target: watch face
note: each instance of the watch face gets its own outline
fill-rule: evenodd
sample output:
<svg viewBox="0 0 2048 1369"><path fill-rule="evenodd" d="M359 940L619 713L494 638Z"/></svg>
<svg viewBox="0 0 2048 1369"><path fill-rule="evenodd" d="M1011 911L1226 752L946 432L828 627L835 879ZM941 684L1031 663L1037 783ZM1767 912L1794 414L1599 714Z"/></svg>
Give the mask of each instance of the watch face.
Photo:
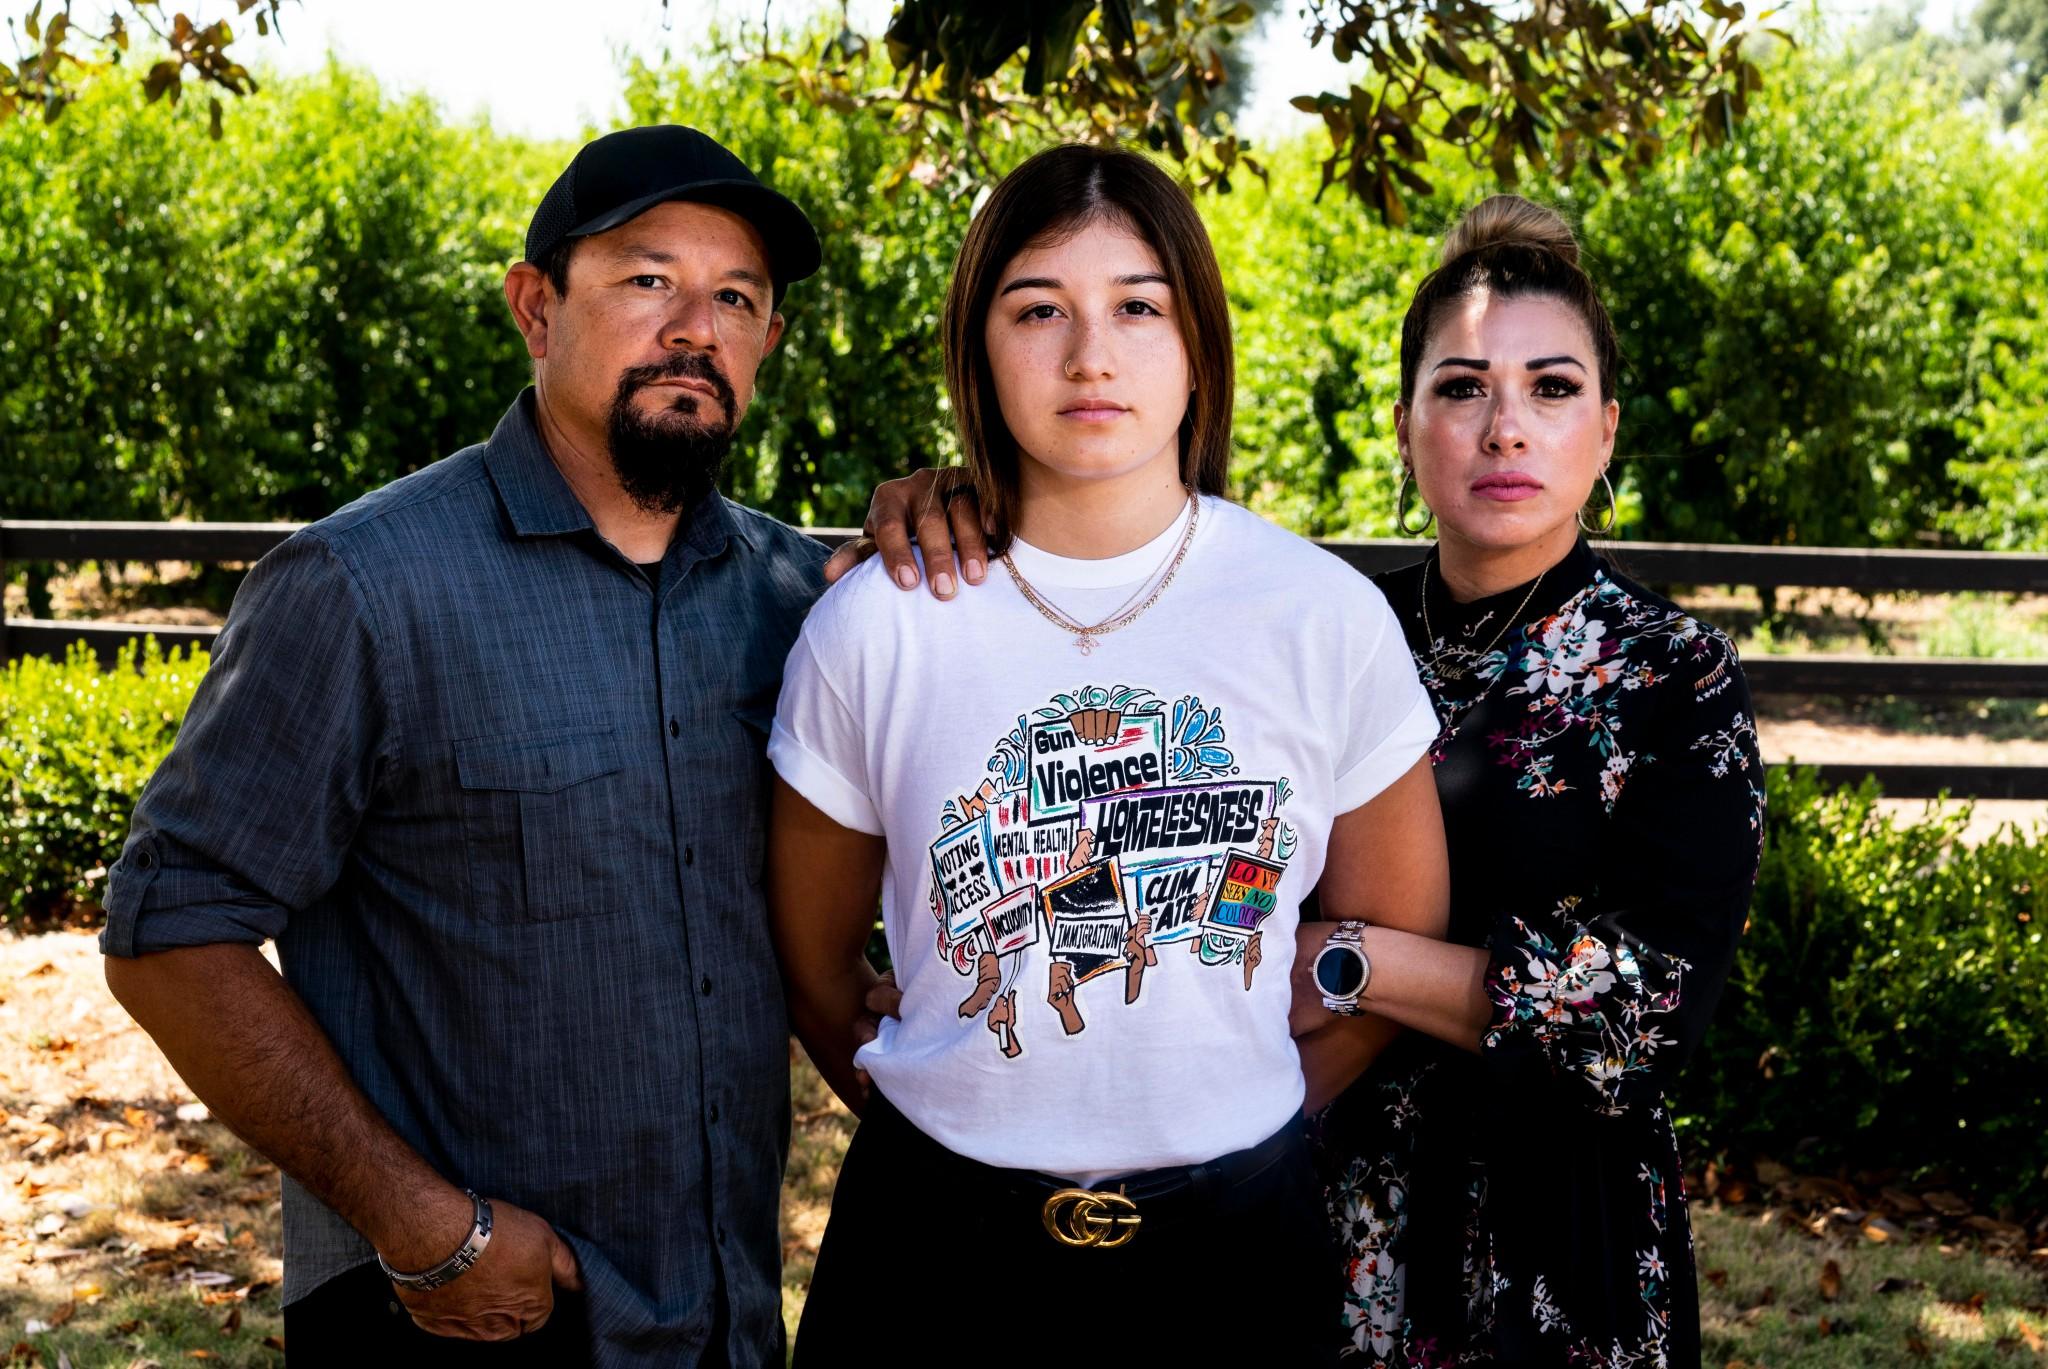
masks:
<svg viewBox="0 0 2048 1369"><path fill-rule="evenodd" d="M1315 962L1314 972L1318 987L1328 997L1346 999L1356 995L1364 981L1366 972L1364 956L1354 948L1347 946L1326 946Z"/></svg>

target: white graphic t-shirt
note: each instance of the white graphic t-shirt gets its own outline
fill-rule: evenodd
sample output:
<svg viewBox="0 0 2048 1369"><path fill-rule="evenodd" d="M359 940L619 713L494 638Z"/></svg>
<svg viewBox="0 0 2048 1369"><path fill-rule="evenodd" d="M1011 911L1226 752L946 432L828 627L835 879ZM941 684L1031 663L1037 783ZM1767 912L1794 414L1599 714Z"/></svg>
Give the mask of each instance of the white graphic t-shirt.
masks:
<svg viewBox="0 0 2048 1369"><path fill-rule="evenodd" d="M1332 819L1369 801L1423 756L1438 728L1391 610L1367 579L1330 554L1223 500L1202 497L1188 554L1167 590L1137 621L1081 647L1028 603L1000 561L949 604L897 588L871 559L818 601L789 660L768 753L780 777L838 824L887 838L882 917L904 1004L857 1057L880 1091L920 1130L971 1159L1095 1182L1115 1174L1208 1160L1264 1140L1299 1108L1305 1090L1287 1019L1298 903L1321 877ZM1150 544L1119 558L1074 561L1016 542L1011 557L1034 590L1074 621L1094 624L1132 600L1179 547L1188 512Z"/></svg>

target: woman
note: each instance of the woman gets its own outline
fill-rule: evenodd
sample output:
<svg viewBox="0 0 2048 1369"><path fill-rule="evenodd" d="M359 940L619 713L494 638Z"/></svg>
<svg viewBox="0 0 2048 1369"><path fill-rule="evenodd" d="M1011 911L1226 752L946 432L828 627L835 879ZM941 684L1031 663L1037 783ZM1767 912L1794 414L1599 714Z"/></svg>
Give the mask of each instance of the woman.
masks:
<svg viewBox="0 0 2048 1369"><path fill-rule="evenodd" d="M1728 639L1616 571L1581 538L1581 516L1597 484L1610 523L1618 357L1613 326L1558 215L1517 197L1495 196L1469 212L1448 237L1441 267L1419 287L1404 324L1396 431L1404 471L1438 524L1438 544L1421 565L1382 577L1442 726L1431 753L1452 862L1452 920L1447 943L1367 928L1368 1010L1414 1028L1346 1091L1378 1041L1336 1021L1302 1038L1311 1108L1344 1090L1317 1121L1318 1155L1348 1268L1345 1350L1351 1361L1377 1365L1518 1364L1689 1365L1701 1354L1690 1232L1664 1087L1703 1032L1730 967L1760 857L1764 779L1746 687Z"/></svg>
<svg viewBox="0 0 2048 1369"><path fill-rule="evenodd" d="M894 589L877 562L846 577L815 607L789 662L770 746L777 784L770 853L770 910L794 1028L831 1086L864 1117L844 1163L796 1347L797 1364L836 1364L875 1340L903 1361L1138 1363L1232 1351L1291 1366L1330 1363L1338 1267L1307 1147L1289 971L1301 896L1322 880L1326 915L1435 935L1446 897L1440 820L1424 754L1437 725L1381 594L1333 558L1222 500L1233 385L1227 306L1207 236L1186 194L1142 156L1070 146L1036 156L996 188L963 242L945 308L948 389L998 559L964 611ZM863 953L878 893L902 999L900 1013L863 1047L853 1028L875 976Z"/></svg>

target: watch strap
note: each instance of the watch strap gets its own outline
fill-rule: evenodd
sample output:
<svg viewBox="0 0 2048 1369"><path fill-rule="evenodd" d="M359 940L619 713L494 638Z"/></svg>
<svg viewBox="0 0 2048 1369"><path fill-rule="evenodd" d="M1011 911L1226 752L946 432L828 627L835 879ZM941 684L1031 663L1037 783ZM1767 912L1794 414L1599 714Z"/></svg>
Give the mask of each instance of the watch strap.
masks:
<svg viewBox="0 0 2048 1369"><path fill-rule="evenodd" d="M1364 972L1356 989L1346 996L1335 996L1323 990L1317 975L1317 987L1323 1006L1335 1015L1358 1016L1364 1014L1359 1002L1370 981L1371 964L1363 949L1363 937L1367 923L1355 920L1337 922L1316 958L1318 969L1323 956L1333 948L1346 948L1358 957Z"/></svg>

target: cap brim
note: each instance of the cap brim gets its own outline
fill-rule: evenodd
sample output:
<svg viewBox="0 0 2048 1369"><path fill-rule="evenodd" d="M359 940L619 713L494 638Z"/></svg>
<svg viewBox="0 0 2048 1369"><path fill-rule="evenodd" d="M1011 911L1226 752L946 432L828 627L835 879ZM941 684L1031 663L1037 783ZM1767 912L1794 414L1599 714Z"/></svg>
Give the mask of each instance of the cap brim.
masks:
<svg viewBox="0 0 2048 1369"><path fill-rule="evenodd" d="M770 257L771 270L778 289L815 274L821 262L821 247L807 216L786 197L758 183L733 179L696 182L639 197L567 231L565 238L589 236L614 229L660 203L682 201L711 204L732 211L750 223L762 237Z"/></svg>

